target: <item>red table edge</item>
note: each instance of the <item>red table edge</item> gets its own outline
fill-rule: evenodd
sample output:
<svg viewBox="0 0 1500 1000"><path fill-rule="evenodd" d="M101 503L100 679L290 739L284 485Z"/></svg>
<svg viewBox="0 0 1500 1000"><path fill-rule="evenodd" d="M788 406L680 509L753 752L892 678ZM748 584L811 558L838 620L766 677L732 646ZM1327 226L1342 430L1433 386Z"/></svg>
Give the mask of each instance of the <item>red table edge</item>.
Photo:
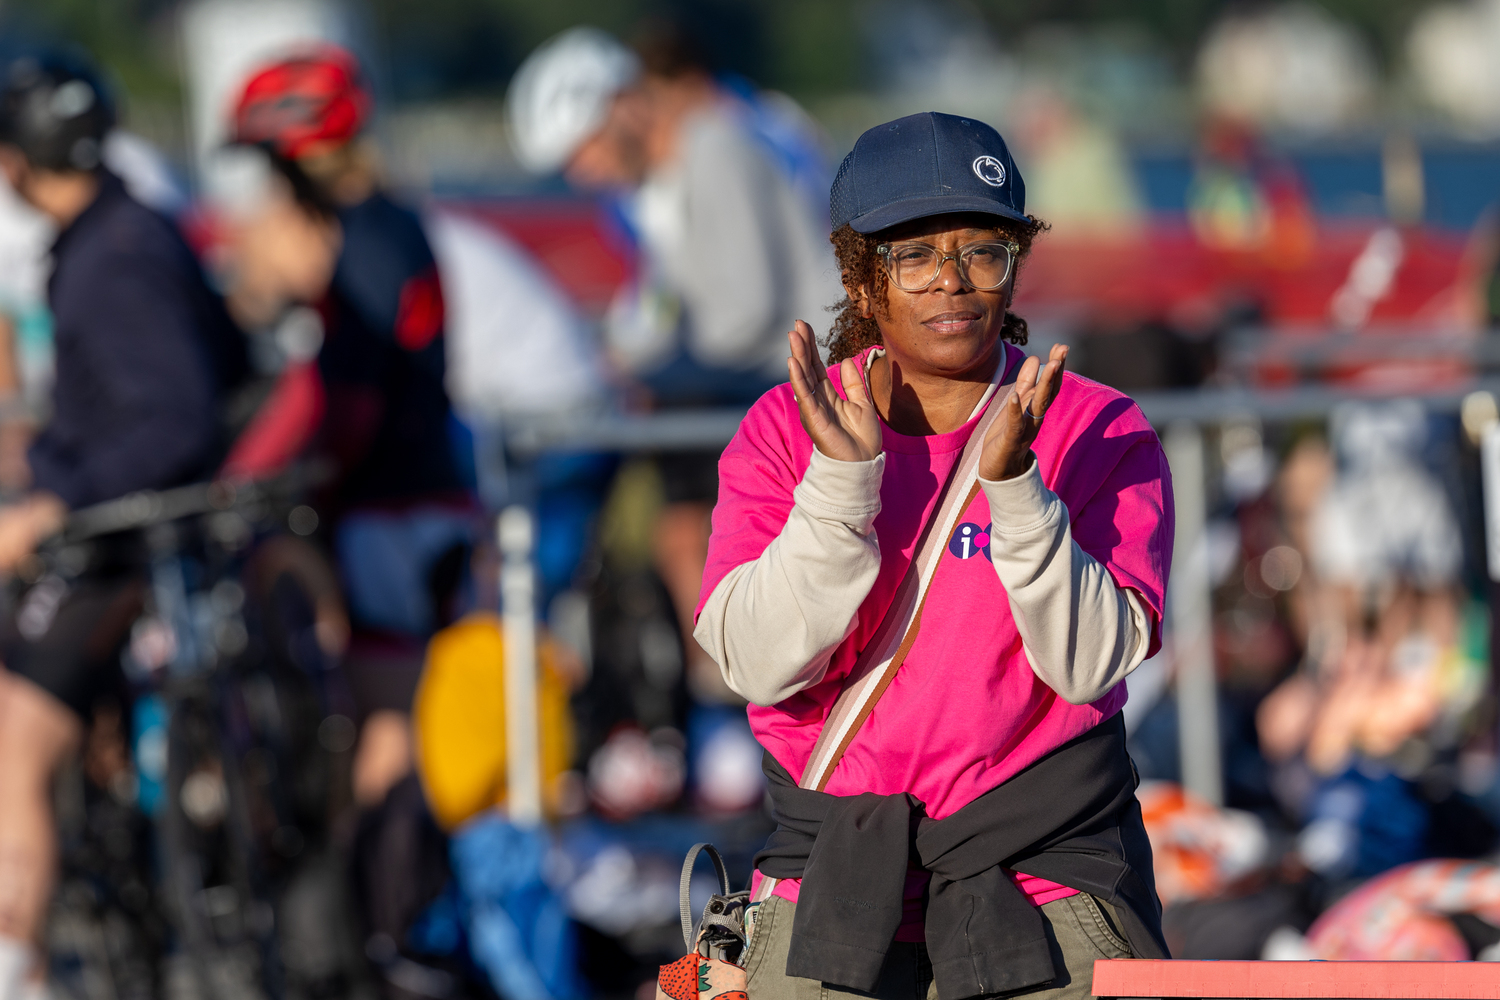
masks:
<svg viewBox="0 0 1500 1000"><path fill-rule="evenodd" d="M1093 995L1097 997L1126 997L1272 998L1279 1000L1302 998L1352 998L1445 1000L1500 1000L1500 963L1475 962L1211 961L1130 959L1100 960L1094 963Z"/></svg>

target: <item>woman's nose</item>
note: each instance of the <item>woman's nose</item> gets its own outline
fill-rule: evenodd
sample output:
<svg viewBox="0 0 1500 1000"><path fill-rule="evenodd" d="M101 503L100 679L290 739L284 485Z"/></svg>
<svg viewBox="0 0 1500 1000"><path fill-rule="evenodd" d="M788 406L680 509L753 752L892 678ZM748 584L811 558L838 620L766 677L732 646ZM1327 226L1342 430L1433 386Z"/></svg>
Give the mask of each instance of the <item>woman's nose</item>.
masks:
<svg viewBox="0 0 1500 1000"><path fill-rule="evenodd" d="M932 287L940 287L949 292L956 292L968 289L968 284L963 275L956 258L948 257L941 262L938 274Z"/></svg>

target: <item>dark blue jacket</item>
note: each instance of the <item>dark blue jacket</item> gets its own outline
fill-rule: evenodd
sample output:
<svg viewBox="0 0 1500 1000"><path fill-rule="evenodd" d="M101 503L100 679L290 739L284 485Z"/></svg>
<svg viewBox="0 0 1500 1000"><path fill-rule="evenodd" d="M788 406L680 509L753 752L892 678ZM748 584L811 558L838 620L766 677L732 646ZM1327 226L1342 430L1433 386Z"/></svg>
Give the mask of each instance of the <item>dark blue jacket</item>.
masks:
<svg viewBox="0 0 1500 1000"><path fill-rule="evenodd" d="M221 392L243 372L243 342L218 297L210 290L192 253L172 223L131 198L118 178L105 172L97 199L61 233L53 247L54 269L47 290L55 328L56 360L52 415L28 454L37 488L55 493L73 508L116 498L136 490L168 488L212 474L222 449Z"/></svg>
<svg viewBox="0 0 1500 1000"><path fill-rule="evenodd" d="M318 363L328 396L322 444L341 472L337 503L340 507L404 505L425 500L464 497L470 485L456 462L451 436L451 410L445 387L444 304L435 259L416 215L378 192L360 204L339 211L344 243L324 309L325 337Z"/></svg>

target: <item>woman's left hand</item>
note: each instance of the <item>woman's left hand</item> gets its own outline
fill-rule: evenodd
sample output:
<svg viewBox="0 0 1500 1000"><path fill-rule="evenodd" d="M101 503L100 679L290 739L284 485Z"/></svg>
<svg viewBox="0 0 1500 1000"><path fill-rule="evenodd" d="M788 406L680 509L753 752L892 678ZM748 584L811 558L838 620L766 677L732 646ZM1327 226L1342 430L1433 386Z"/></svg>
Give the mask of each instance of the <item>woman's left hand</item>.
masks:
<svg viewBox="0 0 1500 1000"><path fill-rule="evenodd" d="M987 480L1007 480L1027 472L1033 459L1031 446L1040 429L1041 421L1059 391L1069 347L1059 344L1052 347L1045 368L1036 356L1028 357L1023 364L1010 397L1002 404L1004 408L987 433L979 463L979 476Z"/></svg>

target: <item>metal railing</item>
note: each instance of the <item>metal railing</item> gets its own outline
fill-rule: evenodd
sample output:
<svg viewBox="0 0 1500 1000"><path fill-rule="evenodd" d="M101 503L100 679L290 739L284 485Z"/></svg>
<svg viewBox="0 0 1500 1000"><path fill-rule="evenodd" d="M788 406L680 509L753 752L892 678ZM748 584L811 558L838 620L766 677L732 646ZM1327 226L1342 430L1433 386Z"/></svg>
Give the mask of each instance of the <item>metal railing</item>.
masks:
<svg viewBox="0 0 1500 1000"><path fill-rule="evenodd" d="M728 407L669 411L651 414L591 414L514 418L506 427L506 445L515 456L529 457L544 453L616 452L637 453L710 450L727 445L749 408ZM1455 412L1468 394L1481 389L1500 397L1500 378L1482 378L1460 388L1413 394L1307 385L1286 389L1255 389L1239 387L1216 387L1136 393L1131 396L1154 425L1162 426L1183 420L1207 425L1231 419L1254 418L1272 422L1324 417L1341 403L1398 398L1417 400L1435 412Z"/></svg>
<svg viewBox="0 0 1500 1000"><path fill-rule="evenodd" d="M1210 802L1223 804L1223 778L1219 747L1216 671L1212 638L1212 594L1207 562L1208 468L1202 429L1224 422L1251 419L1278 422L1325 418L1341 403L1415 398L1433 412L1456 412L1468 394L1485 390L1500 398L1500 378L1483 377L1462 385L1414 395L1307 384L1283 390L1218 387L1138 393L1132 396L1148 419L1163 432L1163 443L1173 475L1177 529L1168 605L1168 636L1177 679L1180 755L1185 787ZM732 439L747 408L720 408L631 415L593 414L513 420L505 428L506 446L513 456L523 461L541 454L595 452L646 453L719 450ZM518 669L535 673L535 647L531 632L507 617L507 646ZM519 506L505 513L518 533L521 515L526 517L527 547L518 546L519 534L501 535L506 560L525 560L524 572L530 574L530 512ZM535 731L507 730L530 746L512 745L509 752L517 768L535 770ZM539 802L513 804L519 817L540 816Z"/></svg>

